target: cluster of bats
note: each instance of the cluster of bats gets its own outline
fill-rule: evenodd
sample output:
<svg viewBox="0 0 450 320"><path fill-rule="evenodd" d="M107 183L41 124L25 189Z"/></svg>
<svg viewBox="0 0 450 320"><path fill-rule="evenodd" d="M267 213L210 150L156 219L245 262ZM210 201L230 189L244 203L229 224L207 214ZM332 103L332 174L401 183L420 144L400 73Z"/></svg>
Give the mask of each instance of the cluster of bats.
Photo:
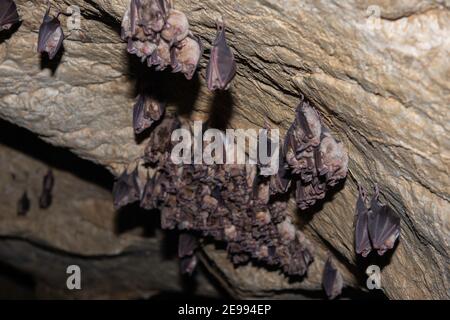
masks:
<svg viewBox="0 0 450 320"><path fill-rule="evenodd" d="M123 16L121 34L122 39L128 43L127 51L141 58L142 62L147 61L147 66L154 66L157 71L163 70L170 66L173 73L182 72L188 80L192 79L203 53L202 41L189 30L189 21L184 13L174 8L172 1L164 0L132 0ZM227 89L236 72L236 65L233 53L226 43L224 21L217 21L217 35L212 48L207 70L208 87L210 90Z"/></svg>
<svg viewBox="0 0 450 320"><path fill-rule="evenodd" d="M141 207L148 210L159 209L161 216L161 228L172 230L176 229L186 232L194 232L197 236L209 237L227 243L227 250L233 263L238 265L254 259L269 265L280 267L287 275L303 276L313 259L313 251L309 242L301 231L297 230L286 209L287 204L285 200L280 200L270 194L270 177L260 176L260 168L256 165L220 164L209 165L203 164L186 164L180 165L172 163L170 156L173 145L171 138L172 131L183 126L189 129L189 125L174 115L168 113L150 133L149 142L143 156L144 167L151 168L152 174L147 176L141 176L138 166L130 172L124 171L114 185L113 193L116 209L138 200ZM195 260L182 259L182 272L190 273ZM180 246L184 243L180 239ZM180 247L180 252L185 251Z"/></svg>
<svg viewBox="0 0 450 320"><path fill-rule="evenodd" d="M42 209L46 209L50 207L52 202L53 197L52 193L55 181L53 173L50 168L43 178L42 187L41 193L39 197L39 207ZM17 214L20 216L25 216L30 209L31 205L31 202L28 196L27 191L25 191L19 200L17 204Z"/></svg>
<svg viewBox="0 0 450 320"><path fill-rule="evenodd" d="M311 245L302 232L297 230L286 211L286 200L279 200L275 195L286 193L294 186L298 208L303 210L311 207L319 200L324 198L328 190L346 177L348 168L348 155L342 144L332 136L329 129L323 124L319 114L306 99L302 98L296 112L296 118L287 132L280 156L280 166L277 174L269 177L261 176L259 165L174 165L169 158L173 146L170 139L172 131L183 125L176 115L165 115L165 104L146 94L141 94L137 98L133 111L133 125L135 133L139 134L158 123L151 132L148 144L143 157L144 165L154 173L143 178L138 167L131 172L125 170L115 182L113 192L115 208L119 208L138 200L144 209L160 209L163 229L180 229L178 255L183 273L192 274L197 263L195 252L198 245L196 235L209 236L217 240L226 242L229 255L234 264L241 264L253 259L280 267L287 275L304 275L313 258ZM171 0L131 0L123 17L121 38L128 43L127 50L158 71L171 67L173 72L182 72L188 80L192 78L199 64L203 51L202 41L190 31L188 19L184 13L174 8ZM389 206L380 203L378 187L369 203L364 189L360 187L356 208L355 233L355 252L366 258L373 249L380 255L393 248L400 233L400 220ZM217 21L217 34L212 46L206 73L207 86L211 90L227 90L236 73L236 62L232 51L226 42L224 21ZM61 12L51 17L49 4L39 30L38 53L47 52L50 59L54 58L63 43L64 35L58 18ZM328 298L333 299L340 295L344 284L342 276L330 257L325 264L323 272L323 286ZM14 0L0 0L0 30L6 30L20 21ZM42 209L51 205L54 178L51 169L44 178L43 190L38 203ZM18 214L23 215L30 209L30 201L25 191L18 204Z"/></svg>

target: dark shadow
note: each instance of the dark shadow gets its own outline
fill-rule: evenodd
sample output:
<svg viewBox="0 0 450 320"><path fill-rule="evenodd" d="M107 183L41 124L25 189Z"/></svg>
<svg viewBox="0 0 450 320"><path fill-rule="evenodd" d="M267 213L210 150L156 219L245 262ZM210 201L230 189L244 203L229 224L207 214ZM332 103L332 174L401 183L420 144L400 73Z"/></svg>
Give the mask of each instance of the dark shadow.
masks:
<svg viewBox="0 0 450 320"><path fill-rule="evenodd" d="M223 130L227 129L233 112L234 100L231 92L227 90L228 91L219 91L215 92L210 108L210 115L208 121L208 128Z"/></svg>
<svg viewBox="0 0 450 320"><path fill-rule="evenodd" d="M139 203L135 203L124 207L118 210L115 217L115 231L117 234L121 234L139 227L143 227L143 237L155 237L156 229L160 229L160 215L158 210L151 210L151 211L142 209L139 205Z"/></svg>
<svg viewBox="0 0 450 320"><path fill-rule="evenodd" d="M57 53L52 60L51 60L46 52L42 53L40 59L40 68L43 69L50 69L53 77L53 75L54 75L61 62L65 49L63 44Z"/></svg>
<svg viewBox="0 0 450 320"><path fill-rule="evenodd" d="M79 178L108 190L112 190L113 180L113 176L103 167L86 160L81 159L66 149L55 147L38 138L38 136L27 130L12 124L4 120L0 120L0 143L47 164L49 167L72 173Z"/></svg>
<svg viewBox="0 0 450 320"><path fill-rule="evenodd" d="M303 230L313 218L315 213L319 212L322 210L325 203L333 201L334 196L342 190L345 186L346 178L330 189L326 191L326 195L325 195L324 199L319 200L312 206L305 210L300 210L302 209L297 208L297 214L300 218L298 223L300 230ZM294 196L296 191L296 185L293 188Z"/></svg>
<svg viewBox="0 0 450 320"><path fill-rule="evenodd" d="M0 299L10 300L15 299L35 299L35 288L36 286L35 281L32 276L19 270L0 261Z"/></svg>
<svg viewBox="0 0 450 320"><path fill-rule="evenodd" d="M189 116L192 112L200 90L200 83L198 71L191 80L187 80L182 73L172 73L169 66L165 71L157 71L152 67L148 67L145 61L143 62L137 57L133 55L128 55L129 61L128 65L129 69L128 77L136 82L135 87L134 97L139 94L144 93L154 97L160 101L176 106L178 115Z"/></svg>
<svg viewBox="0 0 450 320"><path fill-rule="evenodd" d="M12 37L14 33L18 31L18 30L22 24L22 21L19 22L11 26L11 28L7 30L1 30L0 33L0 44L8 40Z"/></svg>

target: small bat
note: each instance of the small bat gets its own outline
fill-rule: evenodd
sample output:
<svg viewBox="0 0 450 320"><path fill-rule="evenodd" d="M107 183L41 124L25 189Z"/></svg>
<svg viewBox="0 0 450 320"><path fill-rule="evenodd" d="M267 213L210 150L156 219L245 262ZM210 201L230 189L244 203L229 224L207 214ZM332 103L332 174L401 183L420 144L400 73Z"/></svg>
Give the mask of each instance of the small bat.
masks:
<svg viewBox="0 0 450 320"><path fill-rule="evenodd" d="M159 120L162 116L165 110L165 105L143 94L140 94L137 99L136 103L133 110L133 125L135 133L138 134L142 133L145 130L152 126L153 123Z"/></svg>
<svg viewBox="0 0 450 320"><path fill-rule="evenodd" d="M38 41L38 47L37 52L40 53L47 52L50 60L54 58L60 49L62 45L64 38L64 34L58 18L61 13L60 11L55 18L50 15L50 1L48 7L39 30Z"/></svg>
<svg viewBox="0 0 450 320"><path fill-rule="evenodd" d="M141 187L139 182L138 167L130 174L128 174L126 168L114 184L113 189L114 206L116 210L127 205L136 201L140 200L141 192Z"/></svg>
<svg viewBox="0 0 450 320"><path fill-rule="evenodd" d="M365 191L362 186L358 186L359 192L358 201L357 199L356 208L355 233L355 249L356 253L361 255L365 258L371 252L372 248L369 236L368 229L368 210L366 206L367 196Z"/></svg>
<svg viewBox="0 0 450 320"><path fill-rule="evenodd" d="M17 6L13 0L0 0L0 31L3 30L7 30L11 28L11 26L19 22L20 20L17 10Z"/></svg>
<svg viewBox="0 0 450 320"><path fill-rule="evenodd" d="M140 0L142 1L137 1L140 15L140 23L143 27L145 32L149 34L153 32L161 32L165 26L168 16L170 7L170 3L166 0Z"/></svg>
<svg viewBox="0 0 450 320"><path fill-rule="evenodd" d="M41 194L39 198L39 207L42 209L46 209L51 206L53 195L52 197L52 192L54 185L54 177L53 173L51 169L50 168L45 176L44 175L43 182L43 186Z"/></svg>
<svg viewBox="0 0 450 320"><path fill-rule="evenodd" d="M371 201L371 205L368 217L368 231L373 249L377 250L378 255L382 256L387 250L392 249L400 234L400 218L395 214L390 206L379 203L379 190L377 186L375 188L375 193Z"/></svg>
<svg viewBox="0 0 450 320"><path fill-rule="evenodd" d="M179 235L178 252L178 257L181 258L194 255L196 249L198 245L197 240L195 236L189 233L182 233Z"/></svg>
<svg viewBox="0 0 450 320"><path fill-rule="evenodd" d="M30 199L29 199L26 191L25 191L20 199L19 198L17 209L17 214L20 216L25 216L29 210L30 208Z"/></svg>
<svg viewBox="0 0 450 320"><path fill-rule="evenodd" d="M324 267L322 281L322 285L329 300L334 299L341 294L343 286L343 279L341 274L332 261L331 257L329 257L326 262Z"/></svg>
<svg viewBox="0 0 450 320"><path fill-rule="evenodd" d="M185 75L186 79L191 80L196 70L203 52L203 46L199 38L192 35L190 35L176 45L171 49L171 59L172 73L181 72Z"/></svg>
<svg viewBox="0 0 450 320"><path fill-rule="evenodd" d="M233 53L227 43L225 35L225 27L224 23L218 20L216 23L217 25L217 34L211 50L210 60L207 67L206 74L208 89L212 91L219 89L220 90L227 90L236 73L236 64Z"/></svg>
<svg viewBox="0 0 450 320"><path fill-rule="evenodd" d="M175 44L183 40L188 36L189 32L189 24L188 20L186 16L183 12L177 10L171 9L164 27L161 32L161 37L169 43L169 47L171 47Z"/></svg>
<svg viewBox="0 0 450 320"><path fill-rule="evenodd" d="M192 275L198 263L197 258L194 254L193 256L187 256L180 259L180 265L181 273L184 274L188 275Z"/></svg>

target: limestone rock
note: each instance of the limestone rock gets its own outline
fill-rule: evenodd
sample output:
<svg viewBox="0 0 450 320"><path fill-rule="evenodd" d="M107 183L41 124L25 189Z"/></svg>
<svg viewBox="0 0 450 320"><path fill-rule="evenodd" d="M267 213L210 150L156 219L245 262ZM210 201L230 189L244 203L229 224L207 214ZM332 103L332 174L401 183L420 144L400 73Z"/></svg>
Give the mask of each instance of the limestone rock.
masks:
<svg viewBox="0 0 450 320"><path fill-rule="evenodd" d="M214 18L223 15L227 21L228 41L236 55L238 70L228 102L218 101L205 89L204 70L207 59L202 60L199 76L189 82L167 73L158 75L158 83L168 93L169 106L195 118L213 118L237 128L263 127L265 119L285 132L292 120L300 92L308 97L321 113L327 126L343 141L349 151L349 176L343 189L336 193L314 215L293 211L299 226L316 244L320 253L307 278L301 283L287 281L279 274L250 266L232 270L217 250L206 248L206 253L222 271L218 276L226 279L238 296L273 296L273 291L293 289L321 290L315 270L324 264L326 250L331 248L340 259L345 281L348 285L358 287L356 279L364 275L364 270L358 267L353 248L353 222L358 183L369 189L377 182L385 200L402 219L400 241L388 264L382 269L382 286L385 294L392 299L450 299L449 267L450 183L449 179L450 65L448 60L450 48L450 14L448 1L348 1L344 3L283 0L197 1L177 0L176 7L187 14L192 30L209 46L215 34ZM126 54L126 45L120 41L119 28L126 0L70 1L82 9L81 32L74 32L65 42L65 50L57 66L41 59L36 52L37 31L45 9L40 1L16 0L23 22L14 34L0 38L0 117L32 131L51 144L68 148L78 156L96 162L116 174L141 155L145 143L135 140L131 124L132 108L136 89L142 79L156 76ZM120 241L107 248L95 248L99 251L117 250ZM239 283L250 267L254 276ZM67 5L67 1L52 1L63 10ZM23 232L33 234L32 227L23 225ZM71 250L76 250L76 244L68 244ZM60 239L47 239L56 244ZM13 246L10 241L1 246ZM83 232L92 234L87 227Z"/></svg>

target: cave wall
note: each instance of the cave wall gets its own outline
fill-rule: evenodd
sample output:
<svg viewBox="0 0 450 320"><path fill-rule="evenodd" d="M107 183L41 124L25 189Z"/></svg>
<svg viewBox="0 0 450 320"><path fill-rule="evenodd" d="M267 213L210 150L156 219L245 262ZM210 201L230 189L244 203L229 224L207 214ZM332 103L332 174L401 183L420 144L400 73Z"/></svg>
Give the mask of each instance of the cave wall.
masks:
<svg viewBox="0 0 450 320"><path fill-rule="evenodd" d="M238 1L175 1L176 7L187 14L193 30L209 48L215 33L214 18L223 15L226 19L229 42L236 54L238 73L231 90L232 99L223 105L206 90L204 75L209 50L205 51L198 75L190 82L169 73L154 75L127 54L119 35L120 20L127 0L52 1L63 10L72 3L82 9L82 32L73 32L64 42L64 51L57 65L44 60L36 53L38 28L46 7L39 1L18 1L18 7L24 21L14 34L0 41L0 117L32 131L51 144L67 148L77 155L105 167L115 175L140 156L146 143L135 139L131 125L131 113L136 89L145 77L156 77L168 94L169 105L193 119L219 118L235 128L263 127L265 119L284 133L294 118L294 110L301 93L309 98L322 114L325 123L350 151L349 175L344 187L323 205L320 211L311 216L290 208L300 227L317 247L316 258L305 281L293 282L276 272L269 272L251 265L235 269L228 263L220 251L212 247L205 247L205 261L213 261L219 277L224 278L236 296L273 296L291 290L320 290L320 269L329 250L338 258L346 283L353 287L364 287L364 282L357 281L364 272L355 256L353 248L353 224L357 182L370 190L377 182L384 198L402 218L400 243L382 270L382 289L390 299L449 298L448 240L449 230L449 81L450 19L449 6L442 1L347 1L343 3L311 1L242 0ZM375 16L372 5L378 5L380 17ZM57 237L48 241L58 243ZM92 248L87 242L84 249Z"/></svg>

